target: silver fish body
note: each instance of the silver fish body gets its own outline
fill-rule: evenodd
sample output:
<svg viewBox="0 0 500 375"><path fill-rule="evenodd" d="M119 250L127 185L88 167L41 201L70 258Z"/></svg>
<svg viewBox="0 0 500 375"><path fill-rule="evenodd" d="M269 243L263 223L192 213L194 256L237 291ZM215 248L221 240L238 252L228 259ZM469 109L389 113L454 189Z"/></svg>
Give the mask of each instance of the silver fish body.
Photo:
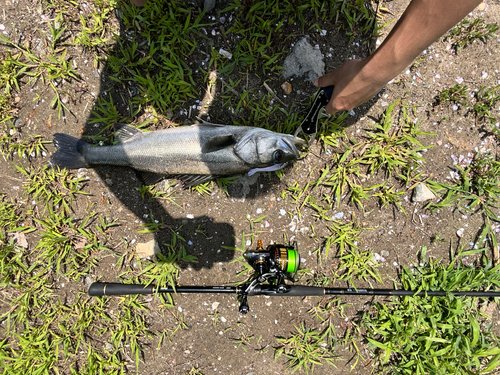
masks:
<svg viewBox="0 0 500 375"><path fill-rule="evenodd" d="M184 126L152 132L143 132L128 125L119 124L117 134L119 144L108 146L94 146L65 134L54 134L54 143L58 151L51 156L51 165L69 168L77 168L96 165L105 165L126 166L142 172L142 177L145 183L153 183L167 176L175 176L184 181L185 185L193 185L217 177L246 173L256 171L278 169L289 161L296 160L299 155L297 148L306 143L302 139L290 135L277 133L260 128L243 126L232 126L203 123L190 126Z"/></svg>

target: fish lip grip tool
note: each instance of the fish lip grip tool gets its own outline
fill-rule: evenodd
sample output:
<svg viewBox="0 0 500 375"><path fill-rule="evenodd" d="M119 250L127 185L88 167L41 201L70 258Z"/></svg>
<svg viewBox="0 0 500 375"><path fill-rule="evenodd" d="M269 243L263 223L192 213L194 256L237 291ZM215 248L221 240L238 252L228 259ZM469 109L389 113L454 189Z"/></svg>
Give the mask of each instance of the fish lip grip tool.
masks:
<svg viewBox="0 0 500 375"><path fill-rule="evenodd" d="M333 93L334 87L333 85L327 87L321 88L317 91L312 104L302 122L296 130L294 136L298 136L298 134L302 132L305 136L309 138L307 146L310 146L314 140L316 136L318 124L318 120L319 114L322 108L326 106L330 100Z"/></svg>

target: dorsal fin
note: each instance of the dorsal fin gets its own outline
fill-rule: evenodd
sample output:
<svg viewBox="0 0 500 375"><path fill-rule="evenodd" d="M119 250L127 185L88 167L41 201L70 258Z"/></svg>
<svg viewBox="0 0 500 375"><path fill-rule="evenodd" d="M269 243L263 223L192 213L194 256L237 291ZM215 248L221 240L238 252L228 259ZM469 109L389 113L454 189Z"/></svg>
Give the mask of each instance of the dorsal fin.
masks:
<svg viewBox="0 0 500 375"><path fill-rule="evenodd" d="M124 142L134 137L135 135L144 133L142 131L130 125L121 123L119 123L114 125L115 135L116 140L120 143Z"/></svg>
<svg viewBox="0 0 500 375"><path fill-rule="evenodd" d="M199 122L192 125L205 126L210 126L221 127L225 127L226 125L221 124L217 124L206 121L201 118L197 116L196 117L196 118Z"/></svg>

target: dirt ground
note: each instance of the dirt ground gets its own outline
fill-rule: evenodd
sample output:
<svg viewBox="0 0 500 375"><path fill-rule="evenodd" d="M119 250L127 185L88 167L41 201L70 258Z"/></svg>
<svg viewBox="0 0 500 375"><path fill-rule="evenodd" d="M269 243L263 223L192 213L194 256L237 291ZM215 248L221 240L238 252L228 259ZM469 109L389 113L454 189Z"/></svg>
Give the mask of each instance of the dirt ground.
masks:
<svg viewBox="0 0 500 375"><path fill-rule="evenodd" d="M281 180L274 174L260 174L250 177L241 176L239 183L229 186L228 195L215 185L209 194L201 195L195 191L175 187L175 202L143 199L138 189L141 184L134 171L122 168L102 167L81 172L88 178L83 190L90 195L77 197L74 216L82 218L89 209L121 224L112 232L117 253L129 252L138 243L144 243L154 239L159 243L171 241L171 230L177 231L186 241L186 251L198 257L198 263L184 264L178 280L178 285L222 285L242 279L236 274L244 268L240 263L231 261L242 255L226 247L251 248L256 244L241 244L242 234L253 233L266 244L296 240L302 260L300 265L315 273L328 272L339 265L334 253L320 263L315 252L329 233L328 224L317 219L313 210L304 207L298 215L297 204L290 197L282 198L282 192L298 181L303 186L309 180L316 181L325 165L332 165L327 156L340 150L316 142L307 156L287 168ZM277 346L276 337L288 337L301 323L320 329L322 324L307 311L319 304L319 298L279 298L249 297L250 313L240 316L236 298L231 295L207 295L174 295L175 308L159 309L159 300L144 296L149 311L144 313L151 332L173 331L181 316L188 329L178 331L157 350L158 338L144 340L145 350L138 374L185 374L194 367L205 374L290 374L284 356L275 360L273 348ZM500 84L500 36L485 43L476 42L457 53L451 51L449 42L441 39L428 48L414 64L389 83L379 95L361 108L356 108L345 121L352 125L345 131L353 140L362 141L366 136L366 132L391 103L401 98L416 108L414 116L422 131L437 134L418 137L421 143L430 147L421 153L425 159L421 169L435 181L449 182L455 160L468 158L479 148L485 148L497 155L496 139L486 134L478 121L464 109L436 105L436 95L444 88L453 86L462 79L473 90L485 85L494 86ZM407 214L391 206L381 208L378 201L370 199L362 210L344 201L329 215L347 221L355 217L364 229L359 249L388 254L379 268L384 284L373 282L374 287L392 287L401 266L417 262L417 251L426 245L430 257L447 259L449 242L432 241L437 237L453 240L453 246L466 245L474 241L483 222L480 217L448 209L433 214L423 209L425 203L412 203L410 186L397 185L398 191L408 191L402 205ZM79 137L97 131L99 124L89 124L88 120L99 96L114 95L116 107L125 113L129 92L108 78L109 70L105 65L94 66L92 55L74 49L73 61L83 80L71 86L70 114L61 119L49 105L53 92L40 81L23 88L16 99L16 127L20 135L38 134L51 141L54 133L60 132ZM44 26L47 15L39 3L22 0L1 0L0 19L9 37L36 38L36 28ZM321 24L328 32L326 36L315 33L309 36L312 45L318 44L325 57L326 70L330 72L350 57L362 58L368 54L368 47L359 40L350 43L346 37L333 31L333 25ZM292 95L283 95L280 86L285 80L276 73L268 77L250 74L249 88L259 88L263 96L266 92L263 86L264 79L286 104L297 103L296 110L301 112L315 90L311 83L294 78ZM100 259L95 275L60 292L71 301L94 280L117 281L122 270L115 266L115 258ZM0 191L11 197L22 197L22 177L11 163L3 161L0 165ZM343 297L347 319L335 314L338 337L373 299L368 297ZM335 366L315 366L314 374L343 374L349 372L354 355L348 348L336 347L339 358ZM233 114L222 106L221 82L217 82L216 100L207 111L212 122L230 124ZM194 65L204 60L211 47L230 49L231 44L218 37L200 40L200 52L191 55ZM474 11L473 17L481 16L488 23L500 21L500 2L488 0L486 9ZM198 113L188 110L196 101L191 99L182 110L172 113L171 122L190 123ZM149 214L167 227L154 235L138 233ZM394 14L386 14L385 22L400 17L408 1L392 1L385 4ZM369 374L373 370L371 362L357 364L351 374ZM368 186L388 178L382 172L361 183ZM53 147L48 145L49 153L32 161L36 165L46 163ZM375 45L379 44L391 29L392 24L384 28ZM133 258L127 258L123 268L138 267ZM36 245L36 233L27 237L31 247ZM256 219L266 216L252 228L248 218ZM198 100L202 99L205 87L200 83ZM136 122L146 119L149 113L141 113ZM326 189L314 192L320 200ZM294 40L298 41L303 35L297 30ZM363 343L359 349L368 356ZM362 281L356 286L370 286ZM237 341L249 338L244 345ZM120 23L114 16L110 22Z"/></svg>

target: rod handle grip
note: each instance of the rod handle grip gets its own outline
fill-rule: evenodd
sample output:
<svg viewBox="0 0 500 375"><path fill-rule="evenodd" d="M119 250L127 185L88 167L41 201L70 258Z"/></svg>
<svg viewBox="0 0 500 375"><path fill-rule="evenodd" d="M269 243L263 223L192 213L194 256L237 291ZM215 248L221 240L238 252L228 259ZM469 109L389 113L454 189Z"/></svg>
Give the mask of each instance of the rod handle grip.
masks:
<svg viewBox="0 0 500 375"><path fill-rule="evenodd" d="M137 284L108 283L95 282L91 284L87 293L91 296L99 296L122 295L151 294L154 293L154 288L152 285L148 286Z"/></svg>

